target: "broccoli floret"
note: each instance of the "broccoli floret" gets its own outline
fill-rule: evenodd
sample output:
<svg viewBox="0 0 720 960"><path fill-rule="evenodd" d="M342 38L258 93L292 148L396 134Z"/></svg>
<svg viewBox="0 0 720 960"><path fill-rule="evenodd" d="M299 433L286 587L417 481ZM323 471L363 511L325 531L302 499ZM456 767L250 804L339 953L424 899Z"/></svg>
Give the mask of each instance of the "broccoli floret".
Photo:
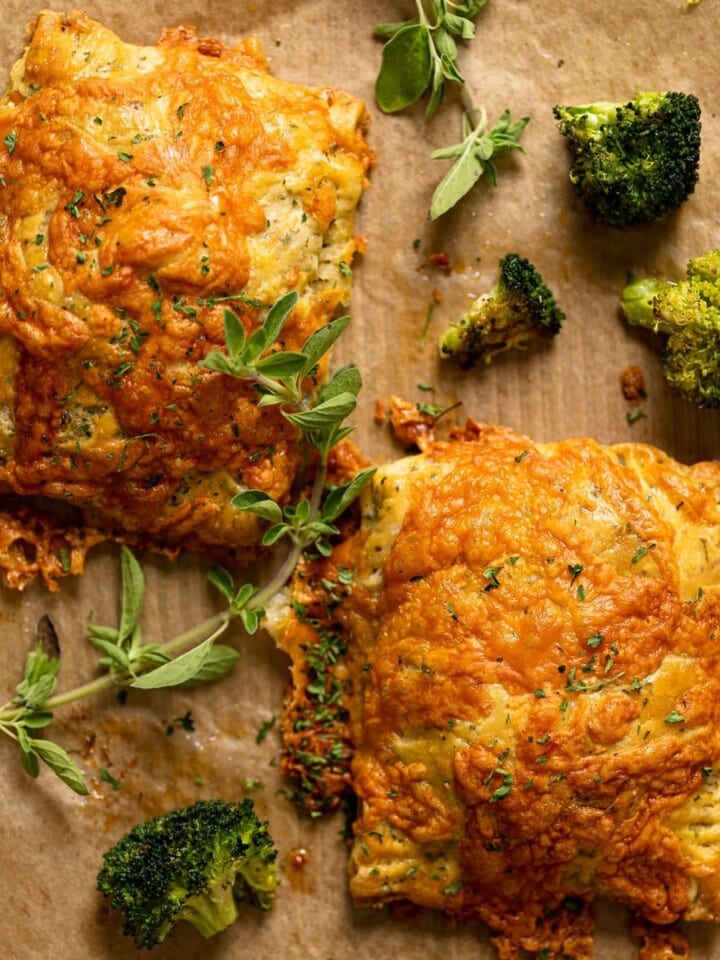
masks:
<svg viewBox="0 0 720 960"><path fill-rule="evenodd" d="M220 800L201 801L137 825L104 855L104 864L98 875L98 888L124 917L124 934L131 936L138 948L150 948L162 942L179 920L189 921L207 938L231 925L238 915L236 901L245 900L263 909L269 908L278 884L278 876L275 867L276 851L265 823L258 820L251 799L246 798L238 804Z"/></svg>
<svg viewBox="0 0 720 960"><path fill-rule="evenodd" d="M714 250L688 262L686 279L675 282L652 279L642 279L631 282L623 292L621 302L622 311L629 323L668 335L662 354L662 371L667 382L684 397L704 407L720 408L720 250Z"/></svg>
<svg viewBox="0 0 720 960"><path fill-rule="evenodd" d="M701 112L698 100L694 95L677 92L643 92L627 103L600 102L579 106L556 106L553 111L572 154L570 181L595 220L616 227L655 222L676 209L693 193L698 177L700 150Z"/></svg>
<svg viewBox="0 0 720 960"><path fill-rule="evenodd" d="M560 331L565 315L557 306L555 299L535 267L526 259L512 253L500 260L500 278L491 291L475 299L468 312L456 323L449 326L440 337L439 346L441 357L450 357L466 369L480 360L489 364L494 356L510 348L522 349L539 340L551 338Z"/></svg>

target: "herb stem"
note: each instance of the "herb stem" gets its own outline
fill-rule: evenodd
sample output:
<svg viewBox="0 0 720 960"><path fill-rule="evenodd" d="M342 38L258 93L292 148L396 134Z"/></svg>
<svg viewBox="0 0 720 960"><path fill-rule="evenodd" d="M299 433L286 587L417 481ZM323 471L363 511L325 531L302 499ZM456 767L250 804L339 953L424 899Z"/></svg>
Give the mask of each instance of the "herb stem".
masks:
<svg viewBox="0 0 720 960"><path fill-rule="evenodd" d="M418 17L420 22L431 30L437 26L437 15L433 23L430 22L430 12L435 13L432 3L427 0L416 0L416 6L418 13Z"/></svg>
<svg viewBox="0 0 720 960"><path fill-rule="evenodd" d="M219 637L227 628L234 617L231 611L225 610L208 618L200 624L186 631L159 647L159 651L164 654L169 655L185 647L198 642Z"/></svg>
<svg viewBox="0 0 720 960"><path fill-rule="evenodd" d="M108 673L100 677L65 692L52 697L46 701L41 705L40 709L50 711L65 705L85 698L98 693L116 684L114 677Z"/></svg>
<svg viewBox="0 0 720 960"><path fill-rule="evenodd" d="M279 569L272 578L247 604L247 609L258 610L264 608L265 604L283 588L293 573L303 548L299 543L293 545L289 550Z"/></svg>
<svg viewBox="0 0 720 960"><path fill-rule="evenodd" d="M478 107L472 94L466 82L460 86L460 95L462 107L467 117L470 127L480 132L484 132L487 125L487 113L484 108Z"/></svg>
<svg viewBox="0 0 720 960"><path fill-rule="evenodd" d="M313 486L310 498L310 511L313 519L319 514L321 497L325 486L327 474L327 456L322 458Z"/></svg>
<svg viewBox="0 0 720 960"><path fill-rule="evenodd" d="M279 398L285 403L292 405L300 405L303 396L295 389L290 388L285 384L260 374L255 374L255 381L258 385L270 393Z"/></svg>
<svg viewBox="0 0 720 960"><path fill-rule="evenodd" d="M304 539L296 539L293 543L281 565L270 581L248 602L247 606L252 609L261 609L277 593L283 588L292 575L296 567L302 551L312 542ZM327 477L327 466L323 461L317 471L309 500L310 506L310 521L316 519L320 514L320 503Z"/></svg>

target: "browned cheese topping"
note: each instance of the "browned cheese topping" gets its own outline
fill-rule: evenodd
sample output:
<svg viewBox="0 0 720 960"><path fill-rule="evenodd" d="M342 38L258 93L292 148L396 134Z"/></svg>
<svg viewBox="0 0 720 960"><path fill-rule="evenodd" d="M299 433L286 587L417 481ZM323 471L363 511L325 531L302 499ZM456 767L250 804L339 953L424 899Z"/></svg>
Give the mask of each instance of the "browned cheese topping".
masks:
<svg viewBox="0 0 720 960"><path fill-rule="evenodd" d="M250 334L262 313L247 300L268 306L291 289L300 297L277 347L295 350L349 298L352 259L361 242L353 234L354 214L373 158L364 139L364 105L343 92L284 83L269 76L258 42L246 38L233 47L198 37L186 26L166 31L156 46L135 47L84 15L43 12L34 25L28 49L12 70L9 88L0 103L0 493L54 498L81 508L84 521L107 534L166 548L247 548L257 541L257 521L228 506L233 494L252 486L284 501L299 463L296 433L274 407L259 408L253 385L198 366L211 349L224 347L224 310L234 310Z"/></svg>

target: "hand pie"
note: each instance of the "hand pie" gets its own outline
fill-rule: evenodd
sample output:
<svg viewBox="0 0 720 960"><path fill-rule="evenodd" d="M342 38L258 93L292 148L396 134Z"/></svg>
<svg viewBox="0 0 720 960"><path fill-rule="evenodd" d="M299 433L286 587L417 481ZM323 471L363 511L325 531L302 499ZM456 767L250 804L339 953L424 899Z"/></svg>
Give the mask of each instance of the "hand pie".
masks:
<svg viewBox="0 0 720 960"><path fill-rule="evenodd" d="M198 361L224 342L223 310L234 309L249 333L258 325L259 303L268 306L291 289L300 299L283 332L283 349L296 349L350 297L350 263L361 242L353 235L354 215L373 158L364 138L366 115L363 104L345 93L287 83L269 76L259 43L248 39L231 48L182 26L165 32L156 46L133 46L79 12L66 16L45 11L36 20L26 52L13 68L0 108L0 494L57 501L80 509L80 523L104 536L162 548L245 549L257 542L257 520L230 507L231 496L251 486L285 500L298 464L297 434L274 408L258 408L253 385L202 368ZM52 551L28 526L24 542ZM5 569L13 567L13 549L0 553Z"/></svg>

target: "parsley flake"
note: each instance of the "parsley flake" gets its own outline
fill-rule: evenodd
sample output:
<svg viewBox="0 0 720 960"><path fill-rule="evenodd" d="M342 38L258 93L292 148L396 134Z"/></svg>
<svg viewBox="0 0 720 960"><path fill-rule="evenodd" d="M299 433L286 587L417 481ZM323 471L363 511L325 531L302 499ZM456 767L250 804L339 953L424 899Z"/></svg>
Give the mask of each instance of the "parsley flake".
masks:
<svg viewBox="0 0 720 960"><path fill-rule="evenodd" d="M670 724L680 724L685 722L685 717L676 710L674 709L664 718L664 722Z"/></svg>

